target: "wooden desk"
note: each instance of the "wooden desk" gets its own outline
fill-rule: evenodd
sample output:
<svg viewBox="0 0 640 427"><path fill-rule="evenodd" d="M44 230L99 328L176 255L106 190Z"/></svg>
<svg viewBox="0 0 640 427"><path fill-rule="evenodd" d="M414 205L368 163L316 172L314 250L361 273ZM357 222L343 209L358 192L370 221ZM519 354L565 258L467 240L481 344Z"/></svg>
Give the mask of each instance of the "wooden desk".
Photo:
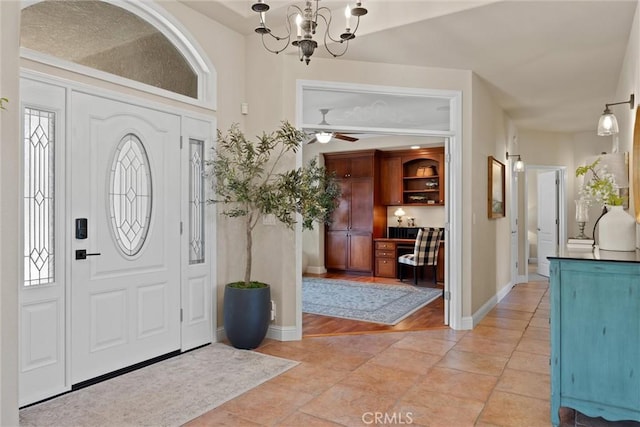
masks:
<svg viewBox="0 0 640 427"><path fill-rule="evenodd" d="M412 252L416 241L412 239L400 239L378 238L374 240L374 252L375 265L374 276L379 277L398 278L397 261L399 255ZM444 282L444 246L445 242L441 241L438 253L437 268L437 282ZM425 269L427 275L426 278L432 277L431 269Z"/></svg>

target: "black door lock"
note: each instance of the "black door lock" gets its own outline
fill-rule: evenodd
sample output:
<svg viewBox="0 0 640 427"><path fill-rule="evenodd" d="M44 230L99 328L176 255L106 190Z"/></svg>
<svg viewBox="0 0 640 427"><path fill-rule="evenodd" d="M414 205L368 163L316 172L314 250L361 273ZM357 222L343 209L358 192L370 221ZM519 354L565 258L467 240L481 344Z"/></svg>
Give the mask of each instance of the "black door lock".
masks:
<svg viewBox="0 0 640 427"><path fill-rule="evenodd" d="M85 259L89 256L95 256L102 255L99 253L87 253L87 251L83 249L80 249L75 251L75 259L77 260L81 260Z"/></svg>
<svg viewBox="0 0 640 427"><path fill-rule="evenodd" d="M75 238L78 239L86 239L87 237L88 231L87 218L76 218L75 221Z"/></svg>

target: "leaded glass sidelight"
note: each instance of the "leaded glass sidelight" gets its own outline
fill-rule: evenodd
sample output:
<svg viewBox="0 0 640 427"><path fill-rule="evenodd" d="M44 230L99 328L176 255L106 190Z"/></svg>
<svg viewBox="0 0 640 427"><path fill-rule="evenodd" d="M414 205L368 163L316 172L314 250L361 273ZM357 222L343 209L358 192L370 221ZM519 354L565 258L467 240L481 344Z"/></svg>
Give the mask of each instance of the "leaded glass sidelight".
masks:
<svg viewBox="0 0 640 427"><path fill-rule="evenodd" d="M204 142L200 140L190 139L189 190L189 264L204 263L204 190L203 160L204 148Z"/></svg>
<svg viewBox="0 0 640 427"><path fill-rule="evenodd" d="M54 181L55 113L31 108L25 108L24 115L24 231L24 286L41 285L51 283L55 281L54 258Z"/></svg>
<svg viewBox="0 0 640 427"><path fill-rule="evenodd" d="M146 151L139 138L133 134L127 134L118 145L112 163L110 180L109 201L112 230L118 246L124 255L131 256L136 255L144 245L150 223L152 208L152 184L150 166Z"/></svg>

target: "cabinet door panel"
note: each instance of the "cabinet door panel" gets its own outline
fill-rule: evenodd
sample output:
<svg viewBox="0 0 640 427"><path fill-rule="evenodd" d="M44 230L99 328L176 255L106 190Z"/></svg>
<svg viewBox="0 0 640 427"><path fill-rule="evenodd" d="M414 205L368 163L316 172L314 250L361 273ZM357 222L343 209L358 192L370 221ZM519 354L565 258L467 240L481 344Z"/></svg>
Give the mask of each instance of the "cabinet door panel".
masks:
<svg viewBox="0 0 640 427"><path fill-rule="evenodd" d="M395 205L402 204L402 163L400 157L394 157L390 158L382 158L380 165L380 181L381 201L383 205Z"/></svg>
<svg viewBox="0 0 640 427"><path fill-rule="evenodd" d="M350 171L350 159L332 158L330 159L326 159L325 163L325 167L329 173L335 172L336 178L340 179L349 177Z"/></svg>
<svg viewBox="0 0 640 427"><path fill-rule="evenodd" d="M373 261L373 242L371 233L359 234L351 233L349 239L349 248L348 269L366 272L370 272L373 271L372 265Z"/></svg>
<svg viewBox="0 0 640 427"><path fill-rule="evenodd" d="M374 156L368 156L366 157L356 157L351 159L350 171L349 172L351 178L372 177L374 172Z"/></svg>
<svg viewBox="0 0 640 427"><path fill-rule="evenodd" d="M637 410L640 402L640 382L636 376L638 360L640 362L640 346L637 341L640 334L640 300L637 295L637 276L618 271L613 281L610 272L598 272L595 268L590 270L561 272L560 304L561 316L561 371L562 395L585 401L593 401L613 407Z"/></svg>
<svg viewBox="0 0 640 427"><path fill-rule="evenodd" d="M329 231L326 233L325 248L325 260L326 268L343 270L347 268L347 256L348 236L346 231Z"/></svg>
<svg viewBox="0 0 640 427"><path fill-rule="evenodd" d="M328 227L329 230L347 230L350 224L349 217L351 206L351 184L349 180L341 180L339 183L341 194L338 205L332 214L332 220Z"/></svg>
<svg viewBox="0 0 640 427"><path fill-rule="evenodd" d="M351 220L350 222L351 230L372 232L373 224L374 191L373 180L368 177L363 179L351 179Z"/></svg>

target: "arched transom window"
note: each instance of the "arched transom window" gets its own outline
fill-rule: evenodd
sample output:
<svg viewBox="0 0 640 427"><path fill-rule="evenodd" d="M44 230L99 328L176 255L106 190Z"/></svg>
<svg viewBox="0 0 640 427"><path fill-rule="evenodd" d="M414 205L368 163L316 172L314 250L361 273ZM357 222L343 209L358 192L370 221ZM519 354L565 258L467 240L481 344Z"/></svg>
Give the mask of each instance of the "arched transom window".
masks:
<svg viewBox="0 0 640 427"><path fill-rule="evenodd" d="M78 64L188 97L197 99L199 92L199 76L190 63L169 39L153 25L128 10L103 1L92 0L88 1L41 1L22 9L21 28L21 47L52 57Z"/></svg>

